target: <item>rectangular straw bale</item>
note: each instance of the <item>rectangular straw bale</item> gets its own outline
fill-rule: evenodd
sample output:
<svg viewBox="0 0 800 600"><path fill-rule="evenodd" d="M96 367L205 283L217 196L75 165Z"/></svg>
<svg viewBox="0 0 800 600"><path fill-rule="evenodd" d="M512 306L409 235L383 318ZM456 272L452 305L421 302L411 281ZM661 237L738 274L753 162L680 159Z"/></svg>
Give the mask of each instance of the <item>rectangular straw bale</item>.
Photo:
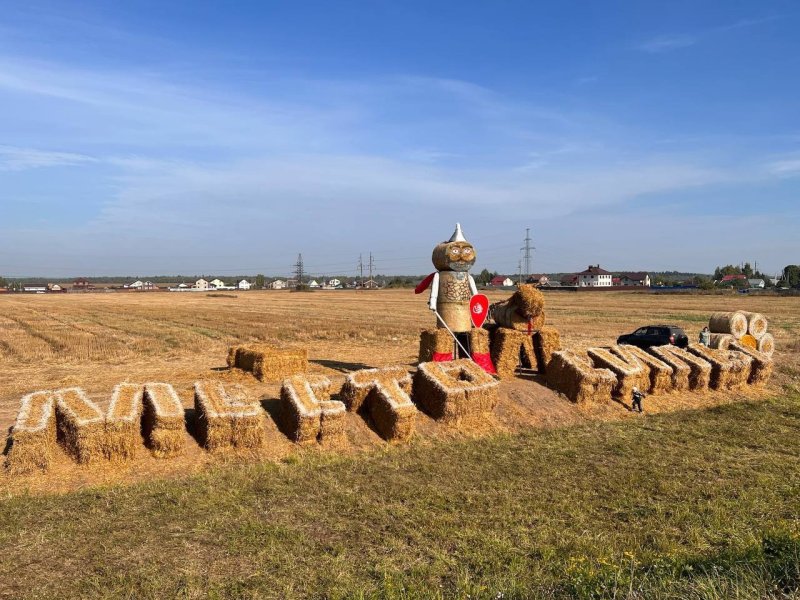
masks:
<svg viewBox="0 0 800 600"><path fill-rule="evenodd" d="M647 390L650 385L649 367L640 361L632 354L626 351L626 347L614 346L612 353L612 348L596 347L588 348L587 352L595 367L608 369L616 375L617 383L612 391L616 397L627 398L631 396L634 387L640 390Z"/></svg>
<svg viewBox="0 0 800 600"><path fill-rule="evenodd" d="M344 435L344 420L346 416L345 406L342 402L330 400L330 379L321 375L298 375L285 379L282 385L280 415L282 430L294 441L301 444L319 441L322 442L337 441Z"/></svg>
<svg viewBox="0 0 800 600"><path fill-rule="evenodd" d="M435 419L452 424L457 424L466 418L471 419L480 418L493 410L499 399L498 392L499 382L468 358L454 361L438 363L431 362L420 364L414 378L412 399L422 410Z"/></svg>
<svg viewBox="0 0 800 600"><path fill-rule="evenodd" d="M730 350L743 353L750 357L752 361L747 381L749 384L758 385L765 383L770 377L772 373L774 362L772 358L765 354L736 342L730 345Z"/></svg>
<svg viewBox="0 0 800 600"><path fill-rule="evenodd" d="M470 354L486 354L490 352L490 343L488 330L481 328L472 328L469 333L470 349Z"/></svg>
<svg viewBox="0 0 800 600"><path fill-rule="evenodd" d="M293 349L277 348L263 344L243 345L236 348L234 359L236 367L253 373L256 378L262 381L280 381L289 376L306 372L308 368L308 352L306 348ZM232 352L229 350L229 360Z"/></svg>
<svg viewBox="0 0 800 600"><path fill-rule="evenodd" d="M671 366L653 355L636 346L631 345L611 346L611 352L620 356L620 349L623 348L626 353L635 357L649 369L649 385L647 390L649 394L656 394L668 392L672 390L672 386L673 370ZM688 367L687 369L687 386L688 384Z"/></svg>
<svg viewBox="0 0 800 600"><path fill-rule="evenodd" d="M748 355L722 350L715 350L699 344L690 344L687 349L690 353L707 362L710 366L710 386L714 389L732 389L737 388L746 383L749 376L752 360Z"/></svg>
<svg viewBox="0 0 800 600"><path fill-rule="evenodd" d="M532 336L526 332L504 327L495 327L491 335L491 357L498 375L501 379L513 377L518 367L537 370L539 366L532 342Z"/></svg>
<svg viewBox="0 0 800 600"><path fill-rule="evenodd" d="M553 353L562 349L561 344L559 331L554 327L550 326L543 326L540 330L535 332L532 339L533 345L538 367L539 373L545 373Z"/></svg>
<svg viewBox="0 0 800 600"><path fill-rule="evenodd" d="M228 368L235 368L237 363L237 356L238 346L231 346L228 351L228 353L226 361Z"/></svg>
<svg viewBox="0 0 800 600"><path fill-rule="evenodd" d="M396 379L387 384L382 383L373 387L370 392L366 401L372 421L382 437L388 441L402 442L407 440L414 434L417 413L417 409L404 388Z"/></svg>
<svg viewBox="0 0 800 600"><path fill-rule="evenodd" d="M669 356L674 362L683 364L688 368L687 383L687 389L694 391L704 391L708 389L710 381L711 371L711 365L705 360L692 353L671 344L668 344L663 346L653 347L649 350L654 350L662 353L656 355L669 364L673 364L663 356ZM674 386L676 390L681 388Z"/></svg>
<svg viewBox="0 0 800 600"><path fill-rule="evenodd" d="M201 444L210 451L233 447L240 448L256 448L262 446L265 438L265 427L263 410L258 402L246 399L243 394L235 396L228 393L221 383L210 381L197 381L194 386L198 436Z"/></svg>
<svg viewBox="0 0 800 600"><path fill-rule="evenodd" d="M578 403L591 402L602 403L611 402L612 391L617 384L617 378L611 370L594 368L587 358L568 350L553 352L546 374L547 386L564 395L573 402Z"/></svg>
<svg viewBox="0 0 800 600"><path fill-rule="evenodd" d="M56 404L55 409L57 421L58 437L66 452L81 464L96 461L105 456L105 420L104 416L97 406L88 398L83 390L79 388L66 388L56 392Z"/></svg>
<svg viewBox="0 0 800 600"><path fill-rule="evenodd" d="M452 354L454 349L454 340L448 331L443 328L433 328L421 331L420 336L420 345L418 358L419 362L427 362L433 360L434 354Z"/></svg>
<svg viewBox="0 0 800 600"><path fill-rule="evenodd" d="M122 383L115 386L106 416L105 456L111 460L126 460L134 457L137 449L142 445L141 428L143 405L143 387L136 384Z"/></svg>
<svg viewBox="0 0 800 600"><path fill-rule="evenodd" d="M171 384L153 382L145 384L143 400L143 430L146 444L154 457L161 458L171 457L181 453L185 446L185 412L179 397Z"/></svg>
<svg viewBox="0 0 800 600"><path fill-rule="evenodd" d="M394 380L398 381L402 389L407 393L411 391L412 377L405 366L393 366L376 369L364 369L352 372L348 374L341 389L340 396L348 411L354 412L358 411L377 382L387 384Z"/></svg>
<svg viewBox="0 0 800 600"><path fill-rule="evenodd" d="M11 445L9 449L6 461L6 466L10 474L27 474L38 470L46 471L51 464L57 440L56 421L54 413L56 397L52 391L37 391L22 397L21 405L14 424L11 429L10 438Z"/></svg>

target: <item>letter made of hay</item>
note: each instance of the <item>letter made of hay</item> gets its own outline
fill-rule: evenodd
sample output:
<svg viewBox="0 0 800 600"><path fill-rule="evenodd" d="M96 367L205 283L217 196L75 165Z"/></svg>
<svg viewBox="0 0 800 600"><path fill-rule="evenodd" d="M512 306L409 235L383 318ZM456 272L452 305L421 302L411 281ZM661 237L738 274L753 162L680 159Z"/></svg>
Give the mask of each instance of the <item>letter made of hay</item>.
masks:
<svg viewBox="0 0 800 600"><path fill-rule="evenodd" d="M650 394L666 393L672 390L672 386L673 370L671 366L640 348L632 345L626 345L622 346L611 346L611 352L623 358L627 355L631 355L635 357L649 369L649 384L647 392ZM687 386L688 384L688 366L687 368Z"/></svg>
<svg viewBox="0 0 800 600"><path fill-rule="evenodd" d="M770 356L736 342L730 345L730 350L745 354L750 357L752 361L749 375L747 381L749 384L758 385L765 383L771 376L773 369L774 361Z"/></svg>
<svg viewBox="0 0 800 600"><path fill-rule="evenodd" d="M340 397L349 411L354 412L365 406L377 430L384 439L400 441L408 440L414 432L417 410L409 396L412 379L406 368L401 366L379 369L365 369L348 374L340 393Z"/></svg>
<svg viewBox="0 0 800 600"><path fill-rule="evenodd" d="M105 420L104 416L97 406L88 398L83 390L79 388L68 388L57 391L56 410L58 437L67 453L80 463L89 463L105 457Z"/></svg>
<svg viewBox="0 0 800 600"><path fill-rule="evenodd" d="M546 375L548 387L564 395L573 402L578 403L590 402L601 403L611 402L612 391L617 384L617 378L611 370L594 368L588 359L568 350L564 350L553 353Z"/></svg>
<svg viewBox="0 0 800 600"><path fill-rule="evenodd" d="M421 331L420 336L420 345L418 359L420 363L423 362L449 360L453 360L454 341L449 332L443 328L433 328Z"/></svg>
<svg viewBox="0 0 800 600"><path fill-rule="evenodd" d="M502 327L496 327L491 332L491 357L496 369L498 377L503 378L513 377L518 367L536 370L540 367L533 347L532 336L523 331Z"/></svg>
<svg viewBox="0 0 800 600"><path fill-rule="evenodd" d="M283 431L294 441L301 444L312 442L335 442L344 438L344 420L346 416L346 409L344 403L330 400L330 379L321 375L297 375L284 380L281 390L280 418Z"/></svg>
<svg viewBox="0 0 800 600"><path fill-rule="evenodd" d="M49 391L39 391L27 395L22 398L20 408L10 434L10 445L6 461L7 470L12 474L25 474L40 470L47 470L51 463L57 439L55 412L56 393Z"/></svg>
<svg viewBox="0 0 800 600"><path fill-rule="evenodd" d="M141 428L143 389L141 385L123 383L115 386L106 416L106 435L104 453L109 460L123 460L133 458L138 447L142 445Z"/></svg>
<svg viewBox="0 0 800 600"><path fill-rule="evenodd" d="M308 352L306 348L296 349L281 349L262 344L256 344L237 347L234 355L229 349L228 362L233 361L237 368L251 372L258 380L277 382L289 376L306 372L308 368Z"/></svg>
<svg viewBox="0 0 800 600"><path fill-rule="evenodd" d="M645 390L649 388L650 384L649 367L640 361L632 354L626 351L626 347L616 346L612 348L593 347L586 350L595 367L608 369L616 375L618 383L614 386L613 395L622 398L627 398L631 396L634 386L640 390Z"/></svg>
<svg viewBox="0 0 800 600"><path fill-rule="evenodd" d="M464 420L478 420L492 411L498 402L498 392L499 382L468 358L454 361L421 363L414 377L412 399L421 409L433 418L451 424L457 424Z"/></svg>
<svg viewBox="0 0 800 600"><path fill-rule="evenodd" d="M530 334L542 328L545 321L544 302L544 294L534 286L529 284L523 284L509 299L490 305L489 316L498 326L525 332Z"/></svg>
<svg viewBox="0 0 800 600"><path fill-rule="evenodd" d="M532 341L538 367L539 373L545 373L553 353L562 350L559 331L555 328L550 326L544 326L538 331L533 333Z"/></svg>
<svg viewBox="0 0 800 600"><path fill-rule="evenodd" d="M715 350L699 344L689 344L687 351L710 364L711 368L709 386L714 389L735 389L747 383L751 370L752 359L748 355L737 352L722 350Z"/></svg>
<svg viewBox="0 0 800 600"><path fill-rule="evenodd" d="M167 458L180 454L185 446L185 412L181 401L171 384L152 382L145 384L143 402L143 431L146 443L153 456L160 458Z"/></svg>
<svg viewBox="0 0 800 600"><path fill-rule="evenodd" d="M676 346L668 345L649 347L648 351L656 357L667 364L673 369L672 384L673 391L691 390L696 391L703 391L708 389L711 371L711 365L706 361Z"/></svg>
<svg viewBox="0 0 800 600"><path fill-rule="evenodd" d="M212 451L233 447L240 448L257 448L262 446L265 438L265 418L260 402L247 400L243 394L231 395L221 383L209 381L198 381L194 387L194 400L198 439L207 450Z"/></svg>

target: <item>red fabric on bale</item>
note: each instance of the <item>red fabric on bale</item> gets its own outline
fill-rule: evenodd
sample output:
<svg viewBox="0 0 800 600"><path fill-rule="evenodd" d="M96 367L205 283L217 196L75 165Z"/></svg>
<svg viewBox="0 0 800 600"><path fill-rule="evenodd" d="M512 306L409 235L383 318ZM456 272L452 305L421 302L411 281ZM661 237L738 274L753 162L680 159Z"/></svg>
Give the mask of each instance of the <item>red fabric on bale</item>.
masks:
<svg viewBox="0 0 800 600"><path fill-rule="evenodd" d="M447 362L453 360L453 352L447 353L433 352L433 362Z"/></svg>
<svg viewBox="0 0 800 600"><path fill-rule="evenodd" d="M472 355L473 361L490 374L496 374L496 370L491 360L490 353L473 353Z"/></svg>

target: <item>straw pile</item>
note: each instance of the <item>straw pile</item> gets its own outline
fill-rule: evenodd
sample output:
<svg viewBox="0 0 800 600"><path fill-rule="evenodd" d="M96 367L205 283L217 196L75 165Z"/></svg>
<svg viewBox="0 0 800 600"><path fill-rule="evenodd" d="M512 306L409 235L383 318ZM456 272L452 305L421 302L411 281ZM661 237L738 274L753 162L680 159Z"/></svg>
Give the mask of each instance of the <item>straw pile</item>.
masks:
<svg viewBox="0 0 800 600"><path fill-rule="evenodd" d="M415 403L425 412L433 418L450 424L458 424L463 420L479 419L493 410L499 400L498 393L499 382L475 363L466 358L454 361L433 363L435 362L421 363L414 377L413 392L412 396Z"/></svg>
<svg viewBox="0 0 800 600"><path fill-rule="evenodd" d="M540 372L545 372L548 365L554 352L561 350L561 344L559 331L555 328L550 326L543 326L540 330L535 332L532 340L538 368Z"/></svg>
<svg viewBox="0 0 800 600"><path fill-rule="evenodd" d="M344 434L345 405L341 402L329 400L331 383L327 377L320 375L296 375L284 380L281 390L280 418L283 431L295 442L301 444L340 440Z"/></svg>
<svg viewBox="0 0 800 600"><path fill-rule="evenodd" d="M673 369L668 364L644 350L638 347L630 345L623 346L611 346L611 352L627 361L627 355L632 355L641 363L646 366L649 372L649 385L644 388L650 394L656 394L668 392L672 390ZM687 369L687 386L688 384L688 367Z"/></svg>
<svg viewBox="0 0 800 600"><path fill-rule="evenodd" d="M731 350L745 354L752 359L750 372L747 381L749 384L758 385L765 383L770 377L772 373L774 361L771 357L758 351L734 342L731 346Z"/></svg>
<svg viewBox="0 0 800 600"><path fill-rule="evenodd" d="M612 353L612 348L595 347L587 349L587 353L592 360L595 367L608 369L616 375L617 382L613 389L613 395L623 398L628 398L632 393L634 387L643 390L649 389L650 383L649 368L632 354L627 352L626 347L614 346Z"/></svg>
<svg viewBox="0 0 800 600"><path fill-rule="evenodd" d="M740 344L748 347L752 349L758 349L758 341L753 335L747 334L737 340Z"/></svg>
<svg viewBox="0 0 800 600"><path fill-rule="evenodd" d="M385 439L402 441L407 439L413 434L417 411L408 394L411 389L412 379L410 374L403 365L378 369L364 369L348 374L340 392L340 397L348 411L355 412L363 406L369 413L376 428Z"/></svg>
<svg viewBox="0 0 800 600"><path fill-rule="evenodd" d="M729 334L721 333L723 334L715 333L710 333L710 347L714 349L727 349L736 339L733 335Z"/></svg>
<svg viewBox="0 0 800 600"><path fill-rule="evenodd" d="M256 401L250 401L241 394L234 396L228 393L222 384L211 381L197 381L194 386L194 404L197 421L197 430L199 441L207 450L212 451L233 447L240 448L257 448L263 445L265 433L265 419L261 405Z"/></svg>
<svg viewBox="0 0 800 600"><path fill-rule="evenodd" d="M549 387L564 395L573 402L577 403L592 402L610 402L613 388L617 385L617 378L610 370L593 368L588 359L568 350L553 352L551 360L547 368L546 379Z"/></svg>
<svg viewBox="0 0 800 600"><path fill-rule="evenodd" d="M453 360L454 340L448 331L443 328L433 328L421 331L420 336L420 345L418 359L420 363L435 360Z"/></svg>
<svg viewBox="0 0 800 600"><path fill-rule="evenodd" d="M518 289L509 299L490 305L488 316L499 326L529 333L541 329L545 321L544 302L544 294L534 286L529 284L522 284Z"/></svg>
<svg viewBox="0 0 800 600"><path fill-rule="evenodd" d="M699 344L690 344L686 350L707 362L711 366L709 386L714 389L734 389L746 384L751 371L752 359L746 354L724 350L715 350Z"/></svg>
<svg viewBox="0 0 800 600"><path fill-rule="evenodd" d="M126 460L134 457L137 449L142 444L141 431L141 425L143 406L143 388L139 385L127 383L122 383L115 386L106 416L105 456L111 460Z"/></svg>
<svg viewBox="0 0 800 600"><path fill-rule="evenodd" d="M762 353L766 355L771 357L773 354L775 349L774 338L770 333L765 333L758 341L757 350Z"/></svg>
<svg viewBox="0 0 800 600"><path fill-rule="evenodd" d="M676 346L666 345L664 346L656 346L650 347L647 351L657 359L668 365L672 369L671 382L671 389L674 391L681 391L690 389L690 375L692 371L689 364L685 362L681 356L671 352Z"/></svg>
<svg viewBox="0 0 800 600"><path fill-rule="evenodd" d="M747 320L747 333L756 339L760 339L767 333L768 325L767 319L760 313L741 311Z"/></svg>
<svg viewBox="0 0 800 600"><path fill-rule="evenodd" d="M747 333L748 324L747 319L741 311L734 312L718 312L711 315L709 322L709 331L712 333L727 333L733 335L736 339L740 338Z"/></svg>
<svg viewBox="0 0 800 600"><path fill-rule="evenodd" d="M247 371L252 372L255 377L261 381L281 381L285 377L306 372L308 368L308 352L306 348L298 349L280 349L262 344L241 346L228 349L228 365Z"/></svg>
<svg viewBox="0 0 800 600"><path fill-rule="evenodd" d="M491 359L495 366L498 377L503 378L513 377L517 368L521 367L535 370L539 368L536 355L533 347L532 336L522 331L504 327L497 327L492 330L491 337Z"/></svg>
<svg viewBox="0 0 800 600"><path fill-rule="evenodd" d="M88 398L83 390L79 388L68 388L56 391L56 402L55 409L57 421L58 438L67 453L80 463L89 463L104 457L105 453L105 418L97 406Z"/></svg>
<svg viewBox="0 0 800 600"><path fill-rule="evenodd" d="M22 398L21 405L14 424L11 429L10 438L11 443L6 460L6 467L11 474L25 474L40 470L47 470L51 462L57 439L54 411L56 398L55 393L48 391L39 391L27 395Z"/></svg>
<svg viewBox="0 0 800 600"><path fill-rule="evenodd" d="M412 378L406 367L402 366L396 366L377 369L364 369L352 372L347 375L340 392L340 397L348 411L355 412L359 410L373 387L380 384L387 385L392 381L397 381L403 390L407 393L411 392Z"/></svg>
<svg viewBox="0 0 800 600"><path fill-rule="evenodd" d="M164 383L147 383L144 390L143 403L143 432L147 445L154 457L163 458L171 457L180 453L185 445L185 411L177 394L171 385Z"/></svg>

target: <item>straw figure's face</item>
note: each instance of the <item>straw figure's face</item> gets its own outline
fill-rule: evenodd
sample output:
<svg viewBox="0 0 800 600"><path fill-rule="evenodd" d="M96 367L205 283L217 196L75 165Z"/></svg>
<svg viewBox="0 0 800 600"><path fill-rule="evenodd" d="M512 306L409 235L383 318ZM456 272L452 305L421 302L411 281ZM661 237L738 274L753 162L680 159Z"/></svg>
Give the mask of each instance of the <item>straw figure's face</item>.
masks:
<svg viewBox="0 0 800 600"><path fill-rule="evenodd" d="M434 266L440 271L457 271L466 272L473 266L476 260L476 254L474 248L469 242L463 241L454 241L452 242L444 242L436 246L433 252L432 259Z"/></svg>

